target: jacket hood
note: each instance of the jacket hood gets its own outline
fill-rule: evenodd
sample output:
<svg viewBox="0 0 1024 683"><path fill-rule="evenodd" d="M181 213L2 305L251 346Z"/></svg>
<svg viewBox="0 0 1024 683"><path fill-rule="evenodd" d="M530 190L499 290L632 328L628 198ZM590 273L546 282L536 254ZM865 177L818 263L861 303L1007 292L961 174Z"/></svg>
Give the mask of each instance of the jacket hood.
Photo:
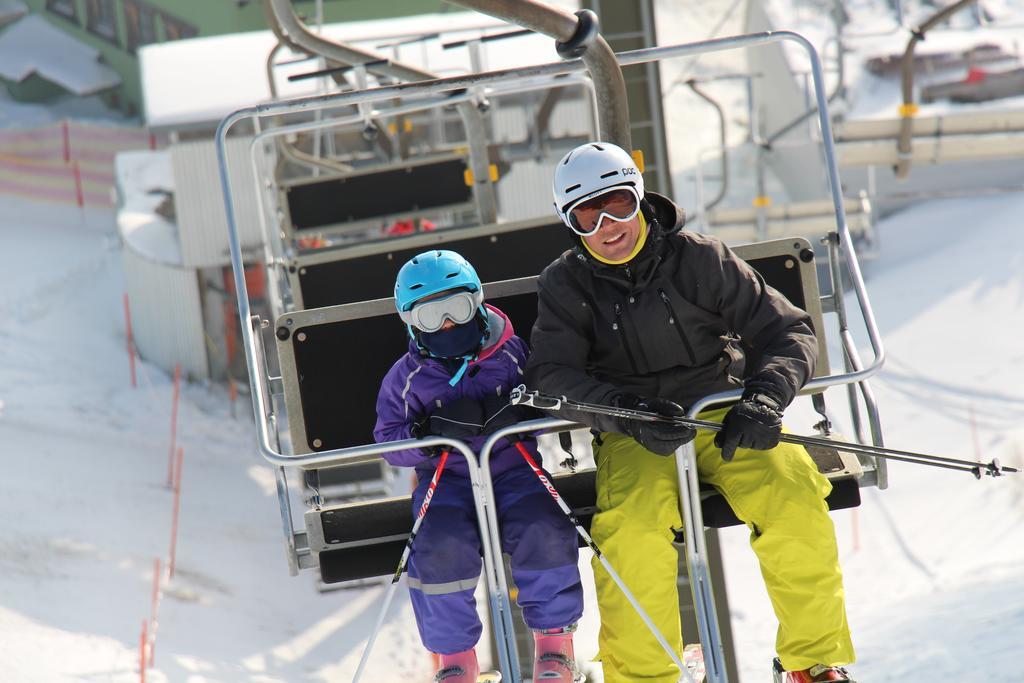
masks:
<svg viewBox="0 0 1024 683"><path fill-rule="evenodd" d="M666 236L677 233L684 227L686 220L685 211L670 199L662 195L652 192L646 192L644 198L648 206L645 215L648 219L649 223L656 222L661 229L661 235Z"/></svg>

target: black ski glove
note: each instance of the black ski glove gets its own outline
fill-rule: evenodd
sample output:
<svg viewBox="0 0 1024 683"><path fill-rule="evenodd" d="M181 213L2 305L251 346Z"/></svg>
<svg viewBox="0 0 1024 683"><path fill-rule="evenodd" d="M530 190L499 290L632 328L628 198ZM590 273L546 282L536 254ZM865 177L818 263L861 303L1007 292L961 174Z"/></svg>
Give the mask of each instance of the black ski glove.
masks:
<svg viewBox="0 0 1024 683"><path fill-rule="evenodd" d="M757 450L770 450L779 444L781 434L783 409L780 402L768 394L759 392L746 392L741 401L731 408L723 420L723 429L716 434L714 442L717 447L721 448L723 461L732 461L736 448L745 448Z"/></svg>
<svg viewBox="0 0 1024 683"><path fill-rule="evenodd" d="M631 437L645 448L659 455L666 456L673 454L677 448L693 440L696 433L694 429L688 426L666 422L651 422L617 417L620 432ZM656 397L643 397L628 393L619 393L612 399L612 406L622 408L657 413L666 417L686 417L686 412L682 407L671 401Z"/></svg>
<svg viewBox="0 0 1024 683"><path fill-rule="evenodd" d="M530 406L522 405L512 405L509 401L507 396L488 395L483 401L483 412L485 420L482 433L489 435L502 428L517 423L540 418L545 416L540 411ZM518 436L522 438L523 434L508 436L512 437Z"/></svg>
<svg viewBox="0 0 1024 683"><path fill-rule="evenodd" d="M412 431L415 438L430 436L443 436L456 439L465 439L480 435L485 421L483 408L479 399L467 397L461 397L437 409L414 426Z"/></svg>

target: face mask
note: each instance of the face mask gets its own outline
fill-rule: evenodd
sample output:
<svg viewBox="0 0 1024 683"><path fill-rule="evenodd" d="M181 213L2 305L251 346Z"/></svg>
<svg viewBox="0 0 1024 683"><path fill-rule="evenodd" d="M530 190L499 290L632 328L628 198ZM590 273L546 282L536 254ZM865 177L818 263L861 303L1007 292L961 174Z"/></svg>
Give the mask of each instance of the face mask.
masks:
<svg viewBox="0 0 1024 683"><path fill-rule="evenodd" d="M429 333L425 332L420 332L418 337L420 344L436 357L443 358L457 358L471 354L477 350L482 338L480 327L475 317L474 319L446 330Z"/></svg>

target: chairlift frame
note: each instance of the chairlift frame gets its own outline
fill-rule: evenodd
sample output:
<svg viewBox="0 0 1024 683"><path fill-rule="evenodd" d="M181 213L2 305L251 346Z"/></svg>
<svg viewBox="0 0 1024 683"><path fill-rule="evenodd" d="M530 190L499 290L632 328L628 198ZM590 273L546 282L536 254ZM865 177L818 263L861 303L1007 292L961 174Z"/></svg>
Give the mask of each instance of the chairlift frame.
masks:
<svg viewBox="0 0 1024 683"><path fill-rule="evenodd" d="M567 428L573 423L551 419L510 426L495 433L483 447L479 459L463 442L436 437L337 449L293 456L281 452L270 387L281 380L267 376L261 330L270 324L251 314L226 154L226 134L241 120L266 117L377 101L418 94L428 95L530 78L574 73L585 69L582 60L576 60L426 81L264 104L235 111L220 121L215 139L228 224L230 252L257 429L257 443L261 456L277 468L278 495L294 571L302 564L297 555L284 467L312 468L367 460L389 451L445 445L463 455L469 462L479 520L494 632L499 648L499 664L513 683L521 681L506 595L499 591L506 581L491 534L496 524L488 466L490 455L497 440L508 434L541 428ZM884 364L884 351L846 220L821 62L813 45L801 34L790 31L770 31L633 51L617 54L620 66L701 53L791 41L803 48L810 59L824 154L837 225L828 242L833 284L840 278L839 265L845 263L874 357L867 365L861 359L847 324L842 287L833 288L832 296L823 301L829 311L839 315L845 372L811 379L804 391L820 391L840 384L861 389L874 445L883 445L877 405L867 381ZM726 683L727 677L706 556L703 526L699 500L695 450L692 443L681 448L676 455L687 551L700 633L711 683ZM691 416L710 405L739 398L741 391L730 391L706 397L690 408ZM877 486L885 488L885 465L876 463ZM859 414L853 401L850 410Z"/></svg>
<svg viewBox="0 0 1024 683"><path fill-rule="evenodd" d="M506 94L522 93L552 88L580 85L589 96L592 120L598 122L597 101L592 82L583 75L575 72L545 74L510 82L506 79L479 87L452 87L457 92L369 110L365 107L356 113L322 118L278 126L262 131L259 122L261 118L300 111L296 109L254 114L256 133L250 142L250 162L254 170L255 191L261 199L259 215L261 231L265 239L266 262L274 270L272 303L277 313L295 306L302 307L301 296L297 301L288 276L288 270L298 256L288 238L292 236L291 226L270 228L274 216L289 220L287 211L282 205L282 188L276 188L268 157L268 143L287 135L357 124L377 118L395 117L470 102L481 96L499 97ZM360 92L375 93L383 88L344 93L328 96L318 96L312 99L340 98ZM310 108L316 112L353 104L347 101ZM229 214L229 225L233 224L234 216L232 210ZM367 98L373 101L386 98ZM482 215L478 206L476 215Z"/></svg>

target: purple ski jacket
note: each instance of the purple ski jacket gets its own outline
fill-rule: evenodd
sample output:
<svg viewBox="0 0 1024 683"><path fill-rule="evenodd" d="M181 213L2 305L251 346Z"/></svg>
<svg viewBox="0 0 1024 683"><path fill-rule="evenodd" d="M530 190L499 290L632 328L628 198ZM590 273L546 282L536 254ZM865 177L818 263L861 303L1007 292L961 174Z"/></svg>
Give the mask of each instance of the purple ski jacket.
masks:
<svg viewBox="0 0 1024 683"><path fill-rule="evenodd" d="M414 341L410 341L409 350L393 365L382 382L376 405L377 417L374 433L377 442L397 441L412 438L412 425L442 406L467 395L481 400L488 395L508 396L510 390L520 384L529 351L527 346L514 332L511 320L497 308L485 303L491 333L489 341L476 360L470 363L466 373L455 386L448 385L453 374L435 358L421 356ZM502 440L492 453L490 464L491 475L495 476L523 463L522 455L506 440ZM411 466L433 471L426 449L406 449L382 454L385 460L395 466ZM468 469L464 457L454 451L445 469L468 477ZM468 440L467 444L477 455L488 437L481 436ZM533 439L524 434L524 444L536 459L537 453Z"/></svg>

